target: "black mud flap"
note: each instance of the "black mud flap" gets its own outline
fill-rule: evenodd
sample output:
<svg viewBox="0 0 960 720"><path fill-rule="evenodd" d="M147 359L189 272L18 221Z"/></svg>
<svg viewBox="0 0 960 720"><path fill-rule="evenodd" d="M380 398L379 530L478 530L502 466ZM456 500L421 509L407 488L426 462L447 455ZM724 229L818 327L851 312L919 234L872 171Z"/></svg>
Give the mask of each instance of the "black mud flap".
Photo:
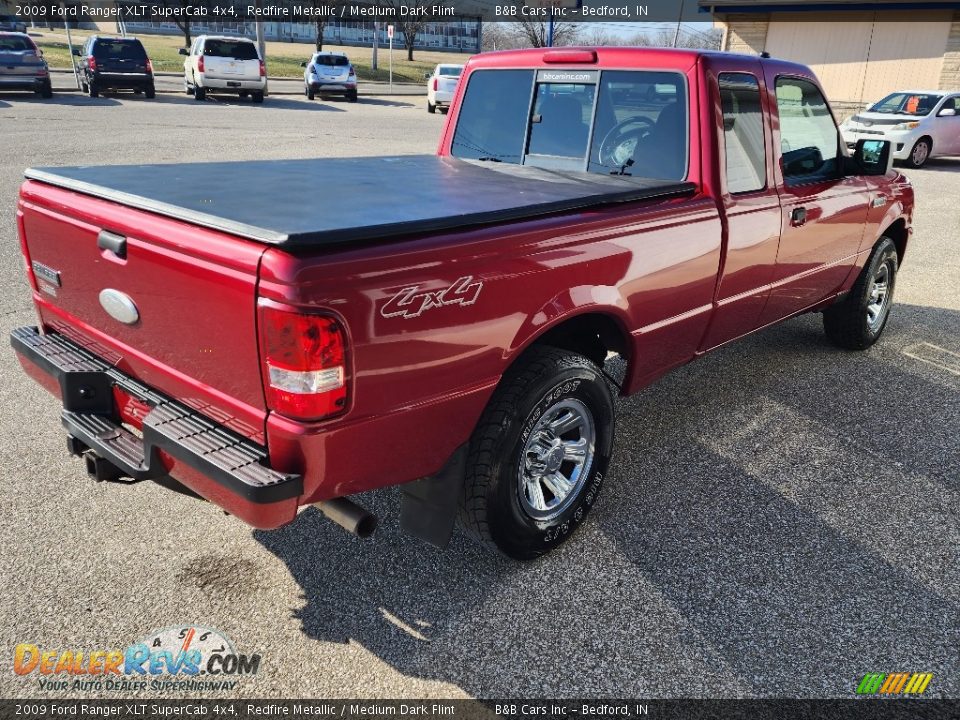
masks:
<svg viewBox="0 0 960 720"><path fill-rule="evenodd" d="M437 547L444 548L449 543L457 516L459 500L464 480L467 451L467 446L463 445L457 449L442 469L437 474L402 485L403 497L401 506L400 525L404 531Z"/></svg>

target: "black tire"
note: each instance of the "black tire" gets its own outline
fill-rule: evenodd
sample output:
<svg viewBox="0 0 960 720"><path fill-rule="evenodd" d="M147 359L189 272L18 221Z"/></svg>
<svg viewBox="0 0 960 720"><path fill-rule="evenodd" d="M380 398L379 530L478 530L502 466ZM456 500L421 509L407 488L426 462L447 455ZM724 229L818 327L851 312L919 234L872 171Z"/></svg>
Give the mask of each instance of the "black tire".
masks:
<svg viewBox="0 0 960 720"><path fill-rule="evenodd" d="M883 237L878 242L850 292L843 300L827 308L823 313L824 328L829 341L839 347L851 350L863 350L876 343L886 326L893 301L898 263L898 256L895 244L891 239ZM886 280L882 301L877 309L876 300L880 285L876 283Z"/></svg>
<svg viewBox="0 0 960 720"><path fill-rule="evenodd" d="M195 101L204 101L206 97L206 89L200 86L195 84L194 87L194 93L193 93Z"/></svg>
<svg viewBox="0 0 960 720"><path fill-rule="evenodd" d="M91 81L87 87L87 93L90 98L95 98L99 97L99 90L97 86Z"/></svg>
<svg viewBox="0 0 960 720"><path fill-rule="evenodd" d="M909 167L917 169L925 165L930 155L932 144L929 138L923 137L916 142L911 150L910 154L905 162Z"/></svg>
<svg viewBox="0 0 960 720"><path fill-rule="evenodd" d="M155 86L150 84L145 90L145 99L154 99L156 95Z"/></svg>
<svg viewBox="0 0 960 720"><path fill-rule="evenodd" d="M436 106L432 104L431 104L428 99L427 104L427 112L431 114L435 114L436 110Z"/></svg>
<svg viewBox="0 0 960 720"><path fill-rule="evenodd" d="M469 535L483 544L517 560L531 560L551 550L570 537L594 504L606 473L613 447L614 425L613 398L600 368L585 357L552 347L539 346L528 351L505 375L486 408L471 438L459 515L460 524ZM554 495L547 485L536 482L543 503L545 487L555 505L554 516L538 518L532 515L530 493L521 488L522 465L530 458L530 444L543 433L540 423L548 421L556 412L565 413L564 403L588 410L593 425L594 451L591 463L582 466L579 476L566 496ZM552 442L561 443L566 435L579 432L581 441L585 439L584 429L574 429L557 434Z"/></svg>
<svg viewBox="0 0 960 720"><path fill-rule="evenodd" d="M352 91L347 94L347 98L349 102L354 103L358 102L358 95L357 91Z"/></svg>
<svg viewBox="0 0 960 720"><path fill-rule="evenodd" d="M184 83L185 94L190 96L194 95L195 90L193 85L189 84L185 78Z"/></svg>
<svg viewBox="0 0 960 720"><path fill-rule="evenodd" d="M264 103L264 93L261 91L257 91L252 93L252 101L255 103Z"/></svg>
<svg viewBox="0 0 960 720"><path fill-rule="evenodd" d="M308 86L306 88L306 97L311 101L315 99L315 93L313 89Z"/></svg>
<svg viewBox="0 0 960 720"><path fill-rule="evenodd" d="M143 90L140 88L135 88L133 91L135 95L139 95L143 94Z"/></svg>
<svg viewBox="0 0 960 720"><path fill-rule="evenodd" d="M82 94L88 94L88 86L86 82L85 81L81 81L81 90Z"/></svg>
<svg viewBox="0 0 960 720"><path fill-rule="evenodd" d="M47 79L40 88L38 92L41 98L47 99L51 98L53 94L51 81Z"/></svg>

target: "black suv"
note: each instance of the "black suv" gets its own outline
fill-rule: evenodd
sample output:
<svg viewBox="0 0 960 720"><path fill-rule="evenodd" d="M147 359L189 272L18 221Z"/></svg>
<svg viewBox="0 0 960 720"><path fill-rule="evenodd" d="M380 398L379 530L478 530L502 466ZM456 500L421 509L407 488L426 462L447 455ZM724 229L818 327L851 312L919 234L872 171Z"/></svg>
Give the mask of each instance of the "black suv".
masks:
<svg viewBox="0 0 960 720"><path fill-rule="evenodd" d="M125 89L132 90L138 94L144 93L147 98L155 98L155 89L152 65L140 40L135 38L102 37L94 35L88 39L83 49L75 48L74 53L81 57L79 70L83 91L91 97L98 97L100 92L110 89Z"/></svg>

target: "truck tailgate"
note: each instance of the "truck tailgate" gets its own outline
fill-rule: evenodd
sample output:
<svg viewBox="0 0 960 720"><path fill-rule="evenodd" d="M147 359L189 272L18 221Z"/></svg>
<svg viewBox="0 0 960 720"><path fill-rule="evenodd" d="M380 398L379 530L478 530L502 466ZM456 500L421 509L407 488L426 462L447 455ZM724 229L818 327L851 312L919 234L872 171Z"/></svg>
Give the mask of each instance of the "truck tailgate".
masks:
<svg viewBox="0 0 960 720"><path fill-rule="evenodd" d="M257 271L263 246L239 238L34 181L27 181L21 188L18 216L20 233L41 318L44 325L74 339L120 369L257 442L262 443L265 406L260 372L255 314Z"/></svg>

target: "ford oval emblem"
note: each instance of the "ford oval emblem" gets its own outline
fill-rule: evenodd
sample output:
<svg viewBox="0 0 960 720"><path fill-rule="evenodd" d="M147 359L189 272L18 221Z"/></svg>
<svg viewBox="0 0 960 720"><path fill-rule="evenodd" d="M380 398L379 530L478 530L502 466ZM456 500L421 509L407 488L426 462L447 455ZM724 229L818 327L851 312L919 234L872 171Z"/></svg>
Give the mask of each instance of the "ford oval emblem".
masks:
<svg viewBox="0 0 960 720"><path fill-rule="evenodd" d="M101 291L99 295L99 301L104 310L112 317L120 322L131 325L136 323L139 319L139 312L136 305L130 297L124 293L117 290L108 288Z"/></svg>

